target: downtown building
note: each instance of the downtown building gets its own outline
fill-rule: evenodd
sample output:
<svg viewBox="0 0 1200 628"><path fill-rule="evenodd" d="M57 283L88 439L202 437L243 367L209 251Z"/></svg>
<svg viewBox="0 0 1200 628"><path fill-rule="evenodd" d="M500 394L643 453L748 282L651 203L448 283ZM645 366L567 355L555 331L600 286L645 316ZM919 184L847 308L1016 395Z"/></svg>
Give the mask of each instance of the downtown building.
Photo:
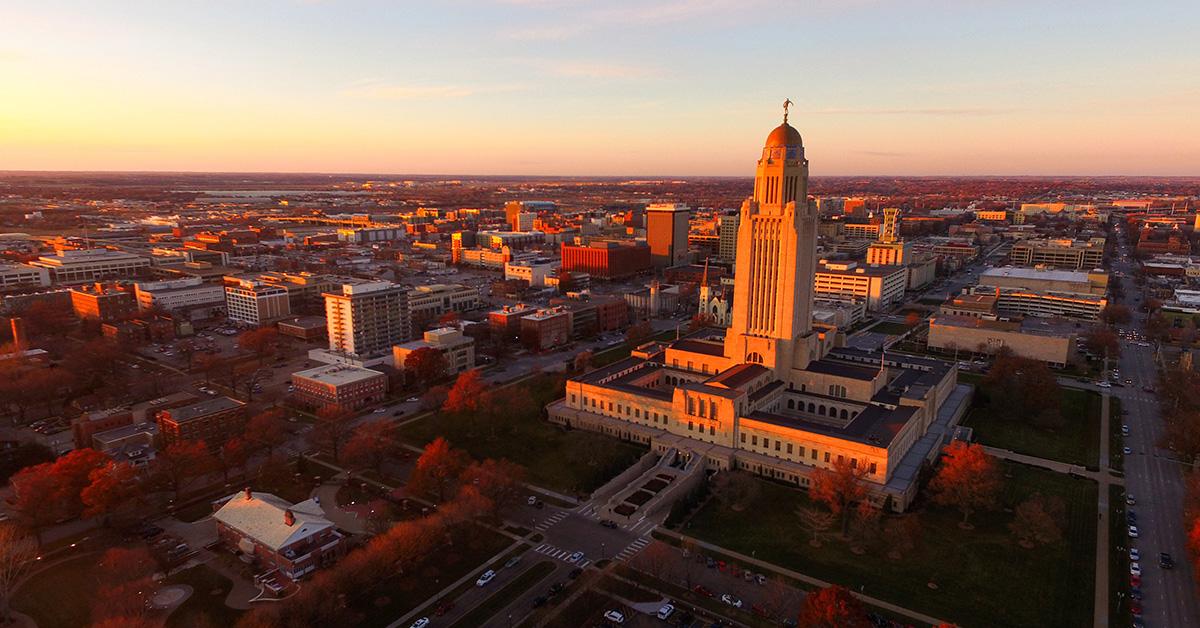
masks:
<svg viewBox="0 0 1200 628"><path fill-rule="evenodd" d="M325 300L329 353L338 354L351 359L378 358L385 355L390 357L393 346L407 341L410 336L410 319L408 299L408 291L400 285L387 281L347 280L337 290L324 294Z"/></svg>
<svg viewBox="0 0 1200 628"><path fill-rule="evenodd" d="M121 251L106 249L63 249L52 255L44 255L31 262L31 266L47 269L54 283L59 284L75 284L117 279L135 278L147 273L151 263L150 259Z"/></svg>
<svg viewBox="0 0 1200 628"><path fill-rule="evenodd" d="M593 430L648 445L663 458L650 472L681 475L680 483L692 482L706 470L741 469L796 486L809 487L815 471L841 463L864 471L873 504L903 511L917 492L919 469L935 459L968 405L970 387L958 387L956 365L936 359L878 353L836 346L839 335L812 327L818 214L808 200L808 165L800 135L786 120L769 134L758 165L753 195L742 204L736 258L732 322L728 329L704 329L672 342L650 342L637 348L629 358L567 380L565 397L548 405L549 420L573 428ZM630 508L610 502L601 511L628 522Z"/></svg>

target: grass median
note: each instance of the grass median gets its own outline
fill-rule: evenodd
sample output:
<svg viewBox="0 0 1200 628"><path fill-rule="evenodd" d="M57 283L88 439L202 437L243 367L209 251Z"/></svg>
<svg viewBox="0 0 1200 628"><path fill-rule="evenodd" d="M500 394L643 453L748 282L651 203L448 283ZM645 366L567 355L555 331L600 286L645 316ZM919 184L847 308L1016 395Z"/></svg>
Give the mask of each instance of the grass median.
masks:
<svg viewBox="0 0 1200 628"><path fill-rule="evenodd" d="M520 574L498 591L457 621L453 626L467 628L483 625L486 621L511 603L524 592L528 590L554 571L555 567L554 561L540 561Z"/></svg>

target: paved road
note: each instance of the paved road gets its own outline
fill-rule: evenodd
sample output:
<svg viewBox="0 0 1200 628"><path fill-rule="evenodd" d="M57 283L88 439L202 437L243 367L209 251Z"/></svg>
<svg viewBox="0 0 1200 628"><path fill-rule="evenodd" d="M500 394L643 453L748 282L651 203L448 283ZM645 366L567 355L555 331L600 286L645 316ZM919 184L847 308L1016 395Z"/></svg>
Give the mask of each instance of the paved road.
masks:
<svg viewBox="0 0 1200 628"><path fill-rule="evenodd" d="M1155 395L1142 390L1143 385L1156 385L1156 371L1152 347L1143 347L1123 341L1120 362L1121 377L1132 379L1135 385L1112 389L1112 394L1120 398L1126 415L1122 421L1131 427L1131 435L1123 441L1133 452L1125 458L1126 490L1137 500L1137 505L1129 508L1137 513L1140 538L1127 540L1140 550L1144 558L1141 562L1144 617L1147 626L1200 626L1200 599L1196 594L1191 565L1187 559L1183 514L1184 476L1187 467L1174 459L1172 453L1156 446L1163 430L1158 400ZM1157 554L1164 551L1173 555L1177 566L1171 571L1158 567ZM1136 320L1127 329L1143 329L1144 315L1131 305ZM1138 289L1125 277L1125 295L1135 295ZM1129 264L1118 264L1117 269L1128 272Z"/></svg>

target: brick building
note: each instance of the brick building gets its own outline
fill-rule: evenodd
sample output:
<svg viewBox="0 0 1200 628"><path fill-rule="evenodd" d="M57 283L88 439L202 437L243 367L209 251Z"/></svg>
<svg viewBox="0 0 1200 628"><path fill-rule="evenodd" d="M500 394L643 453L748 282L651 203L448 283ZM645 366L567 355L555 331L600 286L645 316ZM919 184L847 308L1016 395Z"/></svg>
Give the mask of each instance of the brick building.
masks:
<svg viewBox="0 0 1200 628"><path fill-rule="evenodd" d="M214 517L219 540L230 550L247 557L257 572L277 570L286 578L296 580L320 567L330 565L345 552L344 537L326 517L320 504L311 499L294 505L272 494L252 491L248 488L215 503Z"/></svg>
<svg viewBox="0 0 1200 628"><path fill-rule="evenodd" d="M248 416L244 402L221 396L189 405L160 411L156 417L162 442L164 448L175 442L186 440L201 440L206 442L211 449L217 449L232 437L241 434Z"/></svg>
<svg viewBox="0 0 1200 628"><path fill-rule="evenodd" d="M651 248L643 242L634 242L603 240L596 240L586 245L582 245L563 243L561 247L562 267L563 271L588 273L593 278L607 280L627 278L649 270L651 266Z"/></svg>
<svg viewBox="0 0 1200 628"><path fill-rule="evenodd" d="M376 402L382 401L387 391L387 375L378 371L344 364L331 364L293 373L291 380L294 388L293 396L296 401L310 407L335 406L344 410L354 410Z"/></svg>
<svg viewBox="0 0 1200 628"><path fill-rule="evenodd" d="M74 288L70 291L72 307L76 316L81 319L108 322L126 319L136 315L138 311L136 295L132 289L126 290L122 285L95 283Z"/></svg>
<svg viewBox="0 0 1200 628"><path fill-rule="evenodd" d="M562 306L538 310L520 319L522 343L533 351L542 351L557 347L567 343L571 336L572 327L571 320L571 312Z"/></svg>

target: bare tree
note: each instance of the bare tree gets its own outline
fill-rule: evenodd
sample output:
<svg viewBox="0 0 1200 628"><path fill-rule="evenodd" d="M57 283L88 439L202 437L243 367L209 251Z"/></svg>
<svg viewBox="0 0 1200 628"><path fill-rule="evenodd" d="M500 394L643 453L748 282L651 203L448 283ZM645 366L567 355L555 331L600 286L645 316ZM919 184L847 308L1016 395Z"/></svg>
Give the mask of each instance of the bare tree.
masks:
<svg viewBox="0 0 1200 628"><path fill-rule="evenodd" d="M836 516L832 513L819 508L807 507L809 508L802 508L797 511L802 527L812 535L812 539L809 544L814 547L820 547L825 533L833 525L836 520Z"/></svg>
<svg viewBox="0 0 1200 628"><path fill-rule="evenodd" d="M0 524L0 619L0 623L7 624L12 622L10 601L17 585L32 565L37 552L37 542L13 524Z"/></svg>

